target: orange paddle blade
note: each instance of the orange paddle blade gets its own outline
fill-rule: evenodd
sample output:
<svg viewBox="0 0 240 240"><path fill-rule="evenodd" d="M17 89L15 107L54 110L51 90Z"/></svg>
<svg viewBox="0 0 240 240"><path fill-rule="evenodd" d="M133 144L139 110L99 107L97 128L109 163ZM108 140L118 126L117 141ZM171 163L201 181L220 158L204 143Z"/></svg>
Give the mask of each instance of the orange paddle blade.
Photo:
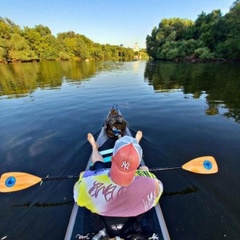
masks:
<svg viewBox="0 0 240 240"><path fill-rule="evenodd" d="M7 172L9 173L5 173L1 176L0 183L0 192L12 192L21 190L32 186L42 181L42 179L41 178L27 173L19 172Z"/></svg>
<svg viewBox="0 0 240 240"><path fill-rule="evenodd" d="M213 174L218 172L218 168L215 158L211 156L202 156L204 157L199 157L192 160L186 163L182 166L182 169L192 172L202 174Z"/></svg>

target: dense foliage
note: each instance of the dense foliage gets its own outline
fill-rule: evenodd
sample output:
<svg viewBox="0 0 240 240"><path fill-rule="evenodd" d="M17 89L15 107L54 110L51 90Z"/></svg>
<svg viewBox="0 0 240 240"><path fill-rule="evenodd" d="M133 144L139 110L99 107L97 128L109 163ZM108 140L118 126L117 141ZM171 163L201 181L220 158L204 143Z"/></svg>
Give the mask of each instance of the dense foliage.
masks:
<svg viewBox="0 0 240 240"><path fill-rule="evenodd" d="M189 60L191 61L211 59L219 60L230 59L240 59L240 0L236 0L227 14L223 16L220 10L215 10L208 14L202 12L198 17L195 22L189 20L177 18L163 19L160 23L158 27L154 27L150 36L148 35L146 39L147 48L147 52L152 59L171 60Z"/></svg>
<svg viewBox="0 0 240 240"><path fill-rule="evenodd" d="M113 60L133 60L136 54L131 48L126 48L122 46L112 45L108 44L104 45L97 43L95 43L83 35L78 34L72 31L60 33L56 37L51 34L51 30L47 26L38 25L33 28L25 27L22 29L17 25L7 18L4 19L0 17L0 62L32 61L49 60L66 60L77 59L84 60L88 59Z"/></svg>

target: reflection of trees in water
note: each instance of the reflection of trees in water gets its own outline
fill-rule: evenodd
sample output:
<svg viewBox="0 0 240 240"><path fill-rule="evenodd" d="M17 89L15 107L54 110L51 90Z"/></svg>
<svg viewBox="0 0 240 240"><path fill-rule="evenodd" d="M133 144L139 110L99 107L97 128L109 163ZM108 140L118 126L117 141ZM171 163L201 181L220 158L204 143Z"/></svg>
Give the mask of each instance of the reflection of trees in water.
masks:
<svg viewBox="0 0 240 240"><path fill-rule="evenodd" d="M215 115L219 114L218 106L215 104L210 104L212 103L208 104L208 107L205 111L206 115Z"/></svg>
<svg viewBox="0 0 240 240"><path fill-rule="evenodd" d="M209 107L205 111L206 114L211 115L219 114L220 108L224 108L227 112L222 115L229 117L234 118L236 122L240 123L240 72L239 63L213 63L195 64L183 63L177 64L170 62L148 62L146 65L144 76L148 83L153 86L154 90L158 92L172 92L180 89L186 95L191 93L193 98L200 98L202 94L207 94L206 100Z"/></svg>
<svg viewBox="0 0 240 240"><path fill-rule="evenodd" d="M0 96L4 95L8 95L8 97L20 97L25 95L30 94L38 88L45 89L51 89L61 87L63 78L68 81L80 83L83 80L87 79L95 74L97 69L96 62L92 61L86 62L73 61L71 62L52 62L30 63L21 64L3 65L0 66Z"/></svg>
<svg viewBox="0 0 240 240"><path fill-rule="evenodd" d="M28 64L24 64L24 67L21 67L20 64L15 64L13 65L1 65L0 68L0 96L3 95L8 95L13 94L16 96L18 96L22 94L27 94L31 92L31 90L36 88L36 83L37 73L39 68L36 64L32 64L31 66Z"/></svg>

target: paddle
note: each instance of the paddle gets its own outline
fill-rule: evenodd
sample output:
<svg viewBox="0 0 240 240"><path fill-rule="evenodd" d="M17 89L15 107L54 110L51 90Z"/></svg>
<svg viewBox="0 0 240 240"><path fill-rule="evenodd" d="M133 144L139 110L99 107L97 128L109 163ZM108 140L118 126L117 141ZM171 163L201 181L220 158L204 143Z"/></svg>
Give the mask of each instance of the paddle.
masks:
<svg viewBox="0 0 240 240"><path fill-rule="evenodd" d="M180 167L162 168L158 168L150 169L150 171L159 171L172 170L183 169L194 173L203 174L213 174L218 172L218 167L215 159L211 156L202 156L204 157L199 157L191 160Z"/></svg>
<svg viewBox="0 0 240 240"><path fill-rule="evenodd" d="M64 179L78 179L79 177L79 175L76 176L72 175L63 176L49 177L40 178L40 177L28 173L20 172L10 172L2 174L0 181L0 192L12 192L21 190L32 186L43 181L63 180Z"/></svg>
<svg viewBox="0 0 240 240"><path fill-rule="evenodd" d="M10 173L5 173L1 176L0 183L0 192L12 192L21 190L32 186L43 181L48 181L68 179L78 179L79 177L80 176L69 175L65 176L47 177L41 178L28 173L20 172L8 172ZM158 168L150 169L150 171L161 171L172 170L183 169L194 173L205 174L212 174L218 172L218 168L217 164L215 160L212 156L203 156L205 157L200 157L193 159L182 166L181 167L163 168Z"/></svg>

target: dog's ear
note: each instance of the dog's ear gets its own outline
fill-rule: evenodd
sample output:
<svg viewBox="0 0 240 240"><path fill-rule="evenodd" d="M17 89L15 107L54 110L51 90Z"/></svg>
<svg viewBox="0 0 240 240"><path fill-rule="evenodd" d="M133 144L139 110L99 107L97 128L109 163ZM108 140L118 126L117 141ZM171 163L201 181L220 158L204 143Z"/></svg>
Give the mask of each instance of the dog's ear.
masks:
<svg viewBox="0 0 240 240"><path fill-rule="evenodd" d="M118 112L114 109L112 109L110 115L117 116L118 114Z"/></svg>

